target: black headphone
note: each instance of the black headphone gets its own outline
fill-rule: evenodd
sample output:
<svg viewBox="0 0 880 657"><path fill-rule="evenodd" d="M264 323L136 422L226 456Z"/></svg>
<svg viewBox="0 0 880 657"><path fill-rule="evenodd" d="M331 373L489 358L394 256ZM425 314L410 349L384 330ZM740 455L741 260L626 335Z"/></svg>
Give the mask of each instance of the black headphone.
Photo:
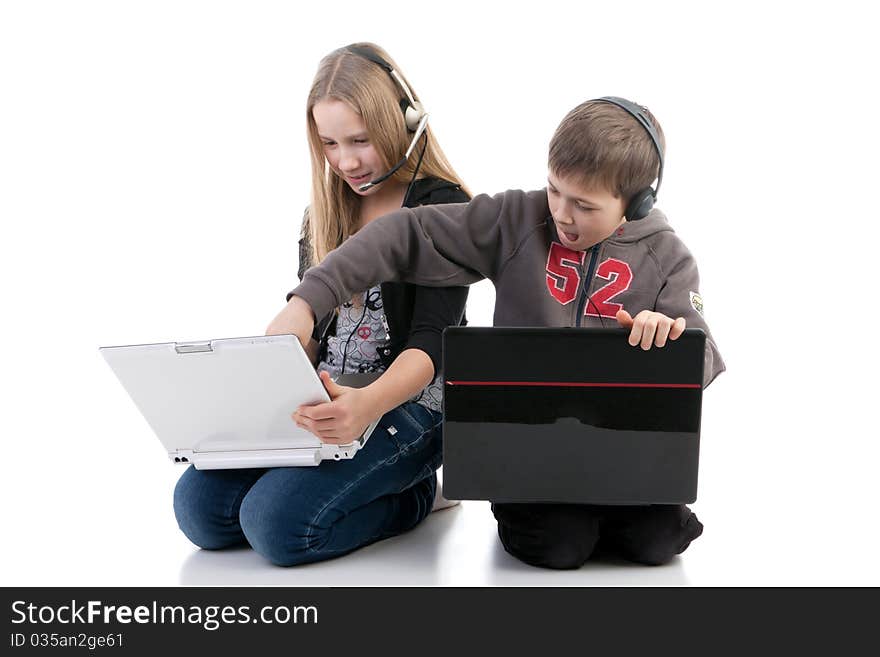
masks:
<svg viewBox="0 0 880 657"><path fill-rule="evenodd" d="M363 192L384 181L405 164L419 139L427 128L428 114L421 104L415 100L410 90L398 72L383 58L371 50L350 44L345 50L376 64L385 70L403 92L405 96L399 100L399 104L404 116L404 121L407 131L415 133L413 138L402 159L391 169L383 175L360 186L359 190Z"/></svg>
<svg viewBox="0 0 880 657"><path fill-rule="evenodd" d="M611 96L601 97L592 102L605 102L616 106L622 109L632 116L646 131L654 144L659 160L659 168L656 188L647 187L641 190L634 195L628 203L624 215L629 222L644 218L652 209L662 182L664 162L663 151L660 144L659 136L643 107L623 98Z"/></svg>

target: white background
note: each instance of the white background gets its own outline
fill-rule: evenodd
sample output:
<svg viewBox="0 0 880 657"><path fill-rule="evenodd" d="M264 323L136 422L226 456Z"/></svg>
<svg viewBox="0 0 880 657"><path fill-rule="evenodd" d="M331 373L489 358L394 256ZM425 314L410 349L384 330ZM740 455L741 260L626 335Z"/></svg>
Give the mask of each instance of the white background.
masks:
<svg viewBox="0 0 880 657"><path fill-rule="evenodd" d="M876 249L878 120L876 24L861 3L544 2L537 3L243 2L3 2L0 6L0 278L2 282L2 550L0 583L7 585L302 584L511 584L878 585L876 377L877 368ZM589 97L618 94L648 105L666 129L667 167L659 204L700 262L707 317L729 368L705 394L698 511L706 534L670 566L652 569L610 564L589 565L577 573L552 573L524 567L500 550L487 504L472 502L432 516L415 531L341 559L303 568L275 569L248 550L201 554L176 529L170 504L176 470L97 351L103 345L261 334L296 281L296 236L310 187L303 106L319 58L337 47L360 39L378 42L392 54L431 112L432 126L455 167L475 193L543 187L548 139L567 110ZM473 288L467 313L474 324L491 324L492 288L485 282Z"/></svg>

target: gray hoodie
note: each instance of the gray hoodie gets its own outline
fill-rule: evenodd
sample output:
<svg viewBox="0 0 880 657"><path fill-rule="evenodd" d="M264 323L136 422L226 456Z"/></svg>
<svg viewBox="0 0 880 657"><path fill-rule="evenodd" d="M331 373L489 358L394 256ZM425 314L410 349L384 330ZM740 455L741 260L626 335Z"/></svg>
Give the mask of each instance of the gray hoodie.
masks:
<svg viewBox="0 0 880 657"><path fill-rule="evenodd" d="M633 316L646 308L674 318L685 317L688 327L702 328L707 335L703 385L708 385L725 367L703 316L696 261L657 208L641 220L622 224L613 235L586 251L574 251L563 246L558 238L544 190L527 192L512 190L493 196L481 195L466 203L402 209L372 222L335 250L318 266L306 271L301 284L291 292L307 301L320 318L347 299L381 281L399 280L426 286L467 285L488 277L496 288L494 325L524 327L617 326L615 314L621 307Z"/></svg>

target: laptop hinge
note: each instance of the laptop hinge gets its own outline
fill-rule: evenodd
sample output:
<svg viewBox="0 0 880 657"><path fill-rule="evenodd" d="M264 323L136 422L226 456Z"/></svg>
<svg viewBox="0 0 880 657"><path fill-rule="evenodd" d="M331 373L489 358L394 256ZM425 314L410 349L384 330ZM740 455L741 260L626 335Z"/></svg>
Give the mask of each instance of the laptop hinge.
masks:
<svg viewBox="0 0 880 657"><path fill-rule="evenodd" d="M184 343L175 343L175 350L178 354L197 353L212 352L213 350L212 344L209 340L204 342Z"/></svg>

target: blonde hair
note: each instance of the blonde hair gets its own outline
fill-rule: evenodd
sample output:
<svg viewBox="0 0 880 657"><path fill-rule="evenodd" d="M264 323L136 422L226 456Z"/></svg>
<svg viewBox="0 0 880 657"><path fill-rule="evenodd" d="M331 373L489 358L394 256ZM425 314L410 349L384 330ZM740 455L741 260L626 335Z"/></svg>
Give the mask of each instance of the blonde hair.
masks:
<svg viewBox="0 0 880 657"><path fill-rule="evenodd" d="M328 166L312 111L319 101L330 98L344 102L363 118L371 143L380 157L385 168L389 169L403 157L413 135L406 130L400 103L405 94L385 70L375 63L345 48L334 51L321 60L308 97L306 112L312 171L311 201L304 230L310 239L313 264L320 263L326 255L354 233L358 225L361 198ZM454 183L467 190L449 163L429 126L410 158L389 180L406 183L412 178L423 140L427 139L425 154L418 172L423 177L438 177ZM358 43L351 46L372 51L386 61L403 77L398 67L384 50L372 43ZM417 101L418 96L404 76L406 84Z"/></svg>
<svg viewBox="0 0 880 657"><path fill-rule="evenodd" d="M573 179L586 187L600 186L627 202L638 192L650 186L657 177L660 163L656 148L643 126L622 108L601 101L587 101L570 111L559 125L550 143L548 165L554 174ZM659 123L648 110L643 110L656 131L661 148L665 153L665 139Z"/></svg>

